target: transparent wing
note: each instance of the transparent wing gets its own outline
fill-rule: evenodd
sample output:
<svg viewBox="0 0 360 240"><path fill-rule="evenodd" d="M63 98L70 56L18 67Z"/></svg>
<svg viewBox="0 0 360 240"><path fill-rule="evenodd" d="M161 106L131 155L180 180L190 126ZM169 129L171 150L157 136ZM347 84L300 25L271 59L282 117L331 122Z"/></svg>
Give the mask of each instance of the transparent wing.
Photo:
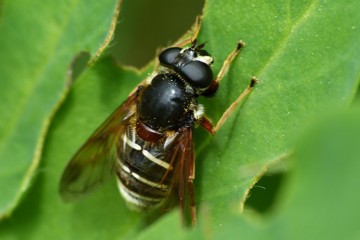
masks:
<svg viewBox="0 0 360 240"><path fill-rule="evenodd" d="M187 220L189 217L191 221L191 225L195 225L196 221L196 216L195 195L193 181L195 177L195 166L194 147L192 139L192 128L187 128L180 130L178 138L170 157L174 159L172 162L176 163L174 167L173 181L169 198L168 202L176 200L179 203L181 212L182 212L182 217L185 224L189 223Z"/></svg>
<svg viewBox="0 0 360 240"><path fill-rule="evenodd" d="M90 137L85 143L71 159L63 173L60 184L60 194L64 201L68 201L78 197L83 194L92 190L102 183L108 177L115 173L116 159L116 144L128 123L129 117L132 113L136 102L136 93L134 93L120 106L112 113L109 117Z"/></svg>

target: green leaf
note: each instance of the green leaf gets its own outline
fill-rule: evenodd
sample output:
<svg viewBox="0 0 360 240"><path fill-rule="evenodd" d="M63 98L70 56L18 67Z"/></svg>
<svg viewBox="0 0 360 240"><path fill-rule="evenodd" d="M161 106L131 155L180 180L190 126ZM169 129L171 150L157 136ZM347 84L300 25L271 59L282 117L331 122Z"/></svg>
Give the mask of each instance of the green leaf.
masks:
<svg viewBox="0 0 360 240"><path fill-rule="evenodd" d="M215 98L209 101L207 112L216 120L246 86L251 76L255 75L260 81L251 94L235 114L229 119L224 127L213 137L199 137L196 142L201 151L197 153L197 189L201 190L199 200L211 213L210 215L215 227L221 225L223 213L231 206L237 211L241 211L247 192L269 165L278 161L292 153L294 140L306 125L323 113L334 109L348 107L358 87L360 64L360 51L357 43L360 39L360 33L357 24L360 20L356 10L360 5L357 1L348 2L346 6L334 1L287 1L269 2L263 1L254 3L237 1L225 4L219 1L209 1L207 7L201 34L201 41L208 40L207 50L216 56L214 70L218 70L224 57L232 48L238 39L242 39L247 45L224 80Z"/></svg>
<svg viewBox="0 0 360 240"><path fill-rule="evenodd" d="M121 103L123 96L127 95L137 83L134 79L145 77L136 73L118 68L115 62L110 59L103 59L97 63L95 67L86 70L74 84L64 104L57 113L49 132L48 138L42 159L42 164L32 191L28 195L24 201L15 212L12 218L3 223L3 227L9 235L14 234L20 238L40 238L48 239L60 236L65 239L88 237L95 239L101 239L123 235L132 227L136 227L140 215L127 209L116 188L113 181L83 199L67 204L62 201L58 192L61 174L69 160L75 152L89 136L96 127ZM32 220L36 227L27 224L30 216L36 220ZM20 221L23 226L21 231L16 231ZM17 219L17 224L13 224L12 219Z"/></svg>
<svg viewBox="0 0 360 240"><path fill-rule="evenodd" d="M0 107L0 187L1 191L0 202L0 219L10 214L24 192L29 186L39 162L46 133L55 108L64 97L70 83L68 74L69 66L73 58L81 51L86 51L93 55L108 36L108 30L113 18L116 4L114 0L90 4L85 1L74 1L70 0L58 2L24 1L6 1L1 8L2 12L0 28L0 50L1 54L0 61L1 100Z"/></svg>
<svg viewBox="0 0 360 240"><path fill-rule="evenodd" d="M295 165L294 169L289 174L282 196L273 212L261 221L255 218L245 220L243 216L231 216L224 225L225 227L211 237L215 239L230 239L240 235L245 239L359 239L360 233L357 224L360 219L360 214L358 183L355 179L360 169L359 157L360 151L358 144L360 140L360 109L358 105L356 110L336 115L331 115L326 119L315 125L303 138L297 150L293 160Z"/></svg>
<svg viewBox="0 0 360 240"><path fill-rule="evenodd" d="M249 83L251 76L256 75L260 81L254 90L214 137L200 129L195 129L196 165L196 196L198 204L200 226L220 234L222 227L233 226L228 220L229 212L240 212L248 191L269 165L282 160L294 151L294 141L303 128L325 112L338 108L346 108L352 100L358 85L360 49L358 43L360 39L358 24L360 17L357 13L360 3L354 0L345 5L334 1L268 2L218 1L208 0L198 41L206 43L206 50L215 57L214 72L218 73L223 61L241 39L247 43L246 47L231 67L228 75L224 78L217 95L211 99L200 99L206 106L207 115L216 121ZM140 74L117 67L110 59L104 59L92 68L87 70L75 84L65 103L57 113L48 136L42 160L41 171L31 191L12 218L0 225L6 237L49 238L117 238L132 237L140 232L143 239L148 236L159 237L181 231L178 227L173 233L173 226L178 226L179 222L177 211L172 213L142 232L141 220L147 217L128 210L112 182L85 198L70 204L62 204L57 192L60 175L66 163L91 133L126 97L131 90L151 69L147 69ZM189 234L195 238L202 234L203 229L197 229ZM143 44L143 39L139 39L139 44Z"/></svg>

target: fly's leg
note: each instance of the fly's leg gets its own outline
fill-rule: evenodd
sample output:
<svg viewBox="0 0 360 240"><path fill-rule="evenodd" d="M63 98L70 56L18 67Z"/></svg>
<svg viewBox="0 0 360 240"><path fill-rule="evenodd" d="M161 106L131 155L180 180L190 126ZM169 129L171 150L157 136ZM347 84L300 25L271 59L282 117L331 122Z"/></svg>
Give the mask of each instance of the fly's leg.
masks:
<svg viewBox="0 0 360 240"><path fill-rule="evenodd" d="M245 45L245 43L244 42L240 40L237 44L235 49L229 54L223 63L222 67L219 72L217 76L213 82L211 84L207 90L203 93L201 94L204 96L211 96L215 95L219 86L220 82L226 74L228 71L231 64L236 57L240 52L240 51Z"/></svg>
<svg viewBox="0 0 360 240"><path fill-rule="evenodd" d="M191 225L194 226L195 226L197 222L196 219L196 210L195 195L194 184L193 182L194 178L194 174L191 176L189 176L188 181L188 188L190 199L190 209ZM189 167L194 168L194 164L191 166Z"/></svg>
<svg viewBox="0 0 360 240"><path fill-rule="evenodd" d="M215 126L211 122L206 116L202 116L198 121L203 128L212 134L215 134L221 127L228 118L234 111L239 104L251 91L255 85L259 81L253 76L249 85L239 96L226 110L218 121ZM216 93L219 86L220 82L228 71L231 64L240 51L245 45L245 42L239 41L236 47L228 56L225 60L222 67L219 72L217 76L210 86L202 95L207 96L211 96Z"/></svg>
<svg viewBox="0 0 360 240"><path fill-rule="evenodd" d="M214 126L212 123L206 116L202 116L199 120L200 125L206 130L212 134L215 134L221 127L226 121L229 117L234 111L239 104L251 91L255 85L258 81L255 77L253 77L249 85L240 95L226 110L221 117L218 122Z"/></svg>
<svg viewBox="0 0 360 240"><path fill-rule="evenodd" d="M179 153L181 154L178 160L178 165L176 168L179 173L179 183L178 185L179 193L178 192L180 207L184 224L187 225L187 216L189 216L191 221L191 226L195 226L197 221L196 218L196 208L194 183L195 175L195 158L193 145L192 134L192 130L184 130L188 132L182 134L182 140L180 140L178 145L180 145Z"/></svg>
<svg viewBox="0 0 360 240"><path fill-rule="evenodd" d="M194 184L193 182L195 178L195 159L194 152L192 149L189 153L189 161L188 163L189 167L187 175L187 180L189 199L189 205L190 211L191 225L194 226L195 226L197 221L196 218L196 210L195 195ZM192 141L192 139L189 140Z"/></svg>

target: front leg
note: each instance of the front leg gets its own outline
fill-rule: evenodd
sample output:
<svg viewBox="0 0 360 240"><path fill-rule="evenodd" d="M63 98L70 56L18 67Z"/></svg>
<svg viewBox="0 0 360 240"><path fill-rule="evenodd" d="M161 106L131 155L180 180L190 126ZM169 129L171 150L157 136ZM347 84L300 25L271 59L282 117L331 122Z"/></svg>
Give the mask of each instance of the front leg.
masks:
<svg viewBox="0 0 360 240"><path fill-rule="evenodd" d="M202 116L198 121L202 127L213 135L217 132L229 117L234 111L239 104L251 91L255 85L258 81L255 77L253 77L249 85L239 96L225 111L222 115L218 122L217 122L215 126L212 123L206 116Z"/></svg>

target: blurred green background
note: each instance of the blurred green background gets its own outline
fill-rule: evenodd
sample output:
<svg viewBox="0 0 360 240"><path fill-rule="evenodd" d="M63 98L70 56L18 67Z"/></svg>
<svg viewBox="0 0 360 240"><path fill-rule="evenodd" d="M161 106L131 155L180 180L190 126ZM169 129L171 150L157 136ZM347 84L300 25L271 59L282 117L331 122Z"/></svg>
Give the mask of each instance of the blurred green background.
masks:
<svg viewBox="0 0 360 240"><path fill-rule="evenodd" d="M136 1L125 1L122 6L120 17L118 21L118 26L115 32L114 40L108 50L121 64L134 66L139 68L142 67L155 57L156 51L159 47L166 47L181 37L194 24L196 16L201 14L204 4L203 0L168 1L164 0L150 1L143 1L141 5Z"/></svg>

